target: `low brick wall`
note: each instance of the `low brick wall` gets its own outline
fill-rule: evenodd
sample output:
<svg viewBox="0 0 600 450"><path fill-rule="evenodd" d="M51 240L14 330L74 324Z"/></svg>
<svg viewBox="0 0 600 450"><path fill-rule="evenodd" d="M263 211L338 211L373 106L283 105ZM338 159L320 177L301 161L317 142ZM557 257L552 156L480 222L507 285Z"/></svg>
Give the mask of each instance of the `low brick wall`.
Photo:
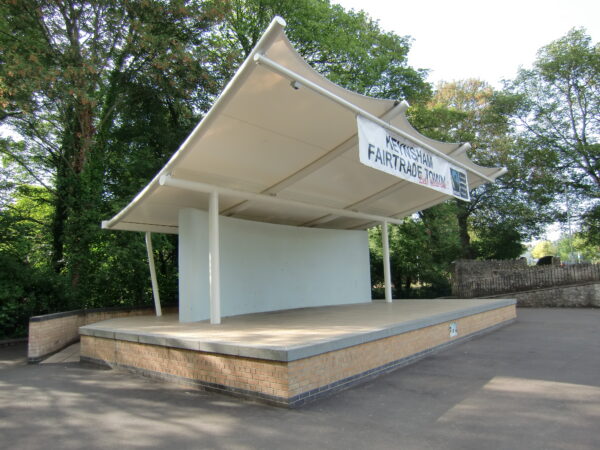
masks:
<svg viewBox="0 0 600 450"><path fill-rule="evenodd" d="M29 323L28 346L28 359L29 363L35 363L79 340L79 327L92 323L115 318L142 315L151 315L155 313L154 307L132 308L113 307L115 308L106 308L83 310L78 310L31 317Z"/></svg>
<svg viewBox="0 0 600 450"><path fill-rule="evenodd" d="M455 320L458 332L457 337L449 337L449 327L451 322L446 322L340 350L323 354L289 363L288 380L289 392L292 401L305 400L310 401L310 397L319 395L325 387L345 387L344 385L375 374L392 370L416 359L419 354L423 356L450 343L472 336L479 332L516 319L516 313L514 305L465 317Z"/></svg>
<svg viewBox="0 0 600 450"><path fill-rule="evenodd" d="M452 295L459 298L478 298L489 296L504 295L519 291L526 291L593 282L600 282L600 264L589 264L528 266L524 260L491 261L459 260L454 263L452 282Z"/></svg>
<svg viewBox="0 0 600 450"><path fill-rule="evenodd" d="M414 361L450 344L463 340L512 321L516 318L515 304L417 329L392 336L292 361L278 361L221 354L87 335L81 335L81 359L87 361L125 368L148 376L198 385L204 388L261 400L281 406L296 407L320 397ZM458 335L454 337L449 336L450 323L456 323Z"/></svg>
<svg viewBox="0 0 600 450"><path fill-rule="evenodd" d="M517 299L517 306L522 307L596 307L600 308L600 282L594 282L590 283L569 286L560 286L549 288L518 292L511 293L509 297ZM501 295L486 297L489 298L504 298L507 294L499 294Z"/></svg>

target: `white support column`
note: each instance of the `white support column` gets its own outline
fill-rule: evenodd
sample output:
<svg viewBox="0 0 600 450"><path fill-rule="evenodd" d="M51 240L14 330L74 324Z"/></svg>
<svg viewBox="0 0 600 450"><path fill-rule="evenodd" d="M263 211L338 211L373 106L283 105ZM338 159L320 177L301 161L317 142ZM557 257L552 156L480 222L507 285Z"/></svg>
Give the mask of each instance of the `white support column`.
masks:
<svg viewBox="0 0 600 450"><path fill-rule="evenodd" d="M162 316L162 312L161 307L159 291L153 254L153 250L151 236L151 232L145 232L145 239L147 251L149 267L150 271L152 288L155 307L156 316L158 317Z"/></svg>
<svg viewBox="0 0 600 450"><path fill-rule="evenodd" d="M210 192L209 205L209 273L210 295L210 324L221 324L220 301L220 265L219 226L219 201L217 191Z"/></svg>
<svg viewBox="0 0 600 450"><path fill-rule="evenodd" d="M386 302L390 303L392 302L391 279L390 260L389 245L388 228L388 224L386 220L382 224L382 243L383 255L384 277L385 298Z"/></svg>

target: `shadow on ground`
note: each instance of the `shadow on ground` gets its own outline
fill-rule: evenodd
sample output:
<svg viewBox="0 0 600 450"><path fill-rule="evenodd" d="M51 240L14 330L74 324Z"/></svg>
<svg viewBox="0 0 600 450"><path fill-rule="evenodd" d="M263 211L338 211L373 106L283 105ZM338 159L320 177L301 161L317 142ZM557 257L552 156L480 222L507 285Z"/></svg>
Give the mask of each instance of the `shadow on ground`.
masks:
<svg viewBox="0 0 600 450"><path fill-rule="evenodd" d="M138 377L123 371L109 370L77 363L25 365L25 346L0 348L0 434L5 448L87 448L264 449L270 448L361 449L600 449L600 434L597 429L600 419L600 310L580 309L520 309L516 323L443 352L298 410L286 410Z"/></svg>

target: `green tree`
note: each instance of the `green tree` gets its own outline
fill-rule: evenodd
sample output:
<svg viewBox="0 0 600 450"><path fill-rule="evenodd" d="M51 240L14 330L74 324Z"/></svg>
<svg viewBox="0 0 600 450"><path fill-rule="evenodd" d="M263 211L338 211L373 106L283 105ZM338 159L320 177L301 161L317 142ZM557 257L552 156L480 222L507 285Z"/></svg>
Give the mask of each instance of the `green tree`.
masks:
<svg viewBox="0 0 600 450"><path fill-rule="evenodd" d="M329 0L230 0L225 19L215 37L215 44L224 55L219 59L229 66L237 66L249 54L272 19L277 14L287 21L286 33L299 53L312 67L335 83L362 94L381 98L422 101L430 96L430 86L425 80L426 71L412 68L407 64L407 55L410 48L410 38L383 31L365 12L346 11L340 5L332 5Z"/></svg>
<svg viewBox="0 0 600 450"><path fill-rule="evenodd" d="M557 256L557 250L555 246L549 241L539 241L534 247L531 252L532 257L538 259L547 256Z"/></svg>
<svg viewBox="0 0 600 450"><path fill-rule="evenodd" d="M29 316L68 309L73 305L72 300L62 281L51 268L47 256L50 251L47 235L49 219L53 213L47 190L36 186L20 185L13 192L13 201L4 205L0 215L0 285L0 338L26 335Z"/></svg>
<svg viewBox="0 0 600 450"><path fill-rule="evenodd" d="M364 13L349 13L325 0L280 1L160 0L67 0L59 2L44 0L13 0L0 2L0 124L19 138L0 138L0 211L2 218L0 234L11 240L2 255L9 255L17 273L23 267L39 270L40 279L67 281L69 298L77 299L79 307L140 303L151 299L142 234L104 232L99 229L100 220L111 216L128 203L166 161L205 112L275 14L282 14L289 24L287 30L294 44L316 69L333 80L357 91L381 97L419 99L429 96L429 86L424 79L424 72L407 66L408 38L381 31ZM176 296L177 272L176 241L172 236L155 236L155 255L163 300ZM22 293L13 292L13 299L33 297L31 293L43 288L32 282ZM46 211L41 217L25 207L24 198ZM17 239L20 234L36 239Z"/></svg>
<svg viewBox="0 0 600 450"><path fill-rule="evenodd" d="M217 86L204 63L208 49L205 37L219 17L211 2L146 0L98 1L69 0L62 2L39 0L14 0L0 4L0 122L22 136L22 142L4 140L0 147L5 165L13 168L11 174L23 173L47 190L52 207L48 237L51 245L49 255L56 273L67 275L74 290L81 289L89 298L104 291L90 292L87 283L96 280L100 261L112 261L110 273L127 273L126 268L141 267L140 263L121 266L110 256L117 253L120 246L139 246L142 237L114 239L99 230L100 219L110 215L127 201L168 158L196 120L198 110L205 106L216 92ZM138 301L146 296L139 286L130 301ZM129 296L131 290L126 283L119 298ZM8 183L3 183L5 189L15 189ZM10 195L4 195L5 205L10 201Z"/></svg>
<svg viewBox="0 0 600 450"><path fill-rule="evenodd" d="M411 298L415 297L430 298L450 294L449 273L450 265L460 254L456 220L451 220L455 215L453 204L449 203L436 206L404 220L403 225L390 225L389 230L391 274L394 298ZM373 294L375 298L383 298L383 265L381 241L381 228L377 227L369 230L369 242L371 258L371 280L376 289Z"/></svg>
<svg viewBox="0 0 600 450"><path fill-rule="evenodd" d="M600 245L590 244L586 239L584 233L575 233L571 236L565 235L555 243L557 254L564 262L585 262L600 263Z"/></svg>
<svg viewBox="0 0 600 450"><path fill-rule="evenodd" d="M596 205L589 209L584 215L582 219L582 228L586 242L592 245L600 246L600 205Z"/></svg>
<svg viewBox="0 0 600 450"><path fill-rule="evenodd" d="M518 257L523 252L522 240L540 232L544 224L552 220L554 211L552 207L556 182L551 173L530 170L539 156L534 148L524 146L523 141L515 139L510 121L510 116L517 104L517 97L496 91L484 81L473 79L440 83L431 101L422 107L413 108L411 112L415 126L423 133L433 138L445 141L468 142L472 145L469 155L473 161L483 166L494 167L506 167L508 172L492 184L485 184L471 191L471 202L454 200L462 251L461 257L469 259L476 258L501 259Z"/></svg>
<svg viewBox="0 0 600 450"><path fill-rule="evenodd" d="M531 69L521 69L516 79L508 84L508 90L522 98L516 117L525 137L544 157L539 159L541 165L536 168L557 173L562 183L579 200L571 203L580 206L579 211L573 208L572 215L583 214L587 209L593 217L593 208L597 207L600 196L600 56L600 44L593 42L583 29L573 29L564 36L541 49Z"/></svg>

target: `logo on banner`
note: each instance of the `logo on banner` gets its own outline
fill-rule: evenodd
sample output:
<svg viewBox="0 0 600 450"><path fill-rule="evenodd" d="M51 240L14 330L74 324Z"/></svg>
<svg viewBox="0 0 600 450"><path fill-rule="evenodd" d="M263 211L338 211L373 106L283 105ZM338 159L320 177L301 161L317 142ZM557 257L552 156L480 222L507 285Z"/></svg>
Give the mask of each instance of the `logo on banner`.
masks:
<svg viewBox="0 0 600 450"><path fill-rule="evenodd" d="M357 115L357 121L359 141L359 154L361 163L370 167L416 184L430 188L464 200L469 201L469 191L466 171L429 151L418 146L414 146L407 140L388 131L374 122Z"/></svg>

